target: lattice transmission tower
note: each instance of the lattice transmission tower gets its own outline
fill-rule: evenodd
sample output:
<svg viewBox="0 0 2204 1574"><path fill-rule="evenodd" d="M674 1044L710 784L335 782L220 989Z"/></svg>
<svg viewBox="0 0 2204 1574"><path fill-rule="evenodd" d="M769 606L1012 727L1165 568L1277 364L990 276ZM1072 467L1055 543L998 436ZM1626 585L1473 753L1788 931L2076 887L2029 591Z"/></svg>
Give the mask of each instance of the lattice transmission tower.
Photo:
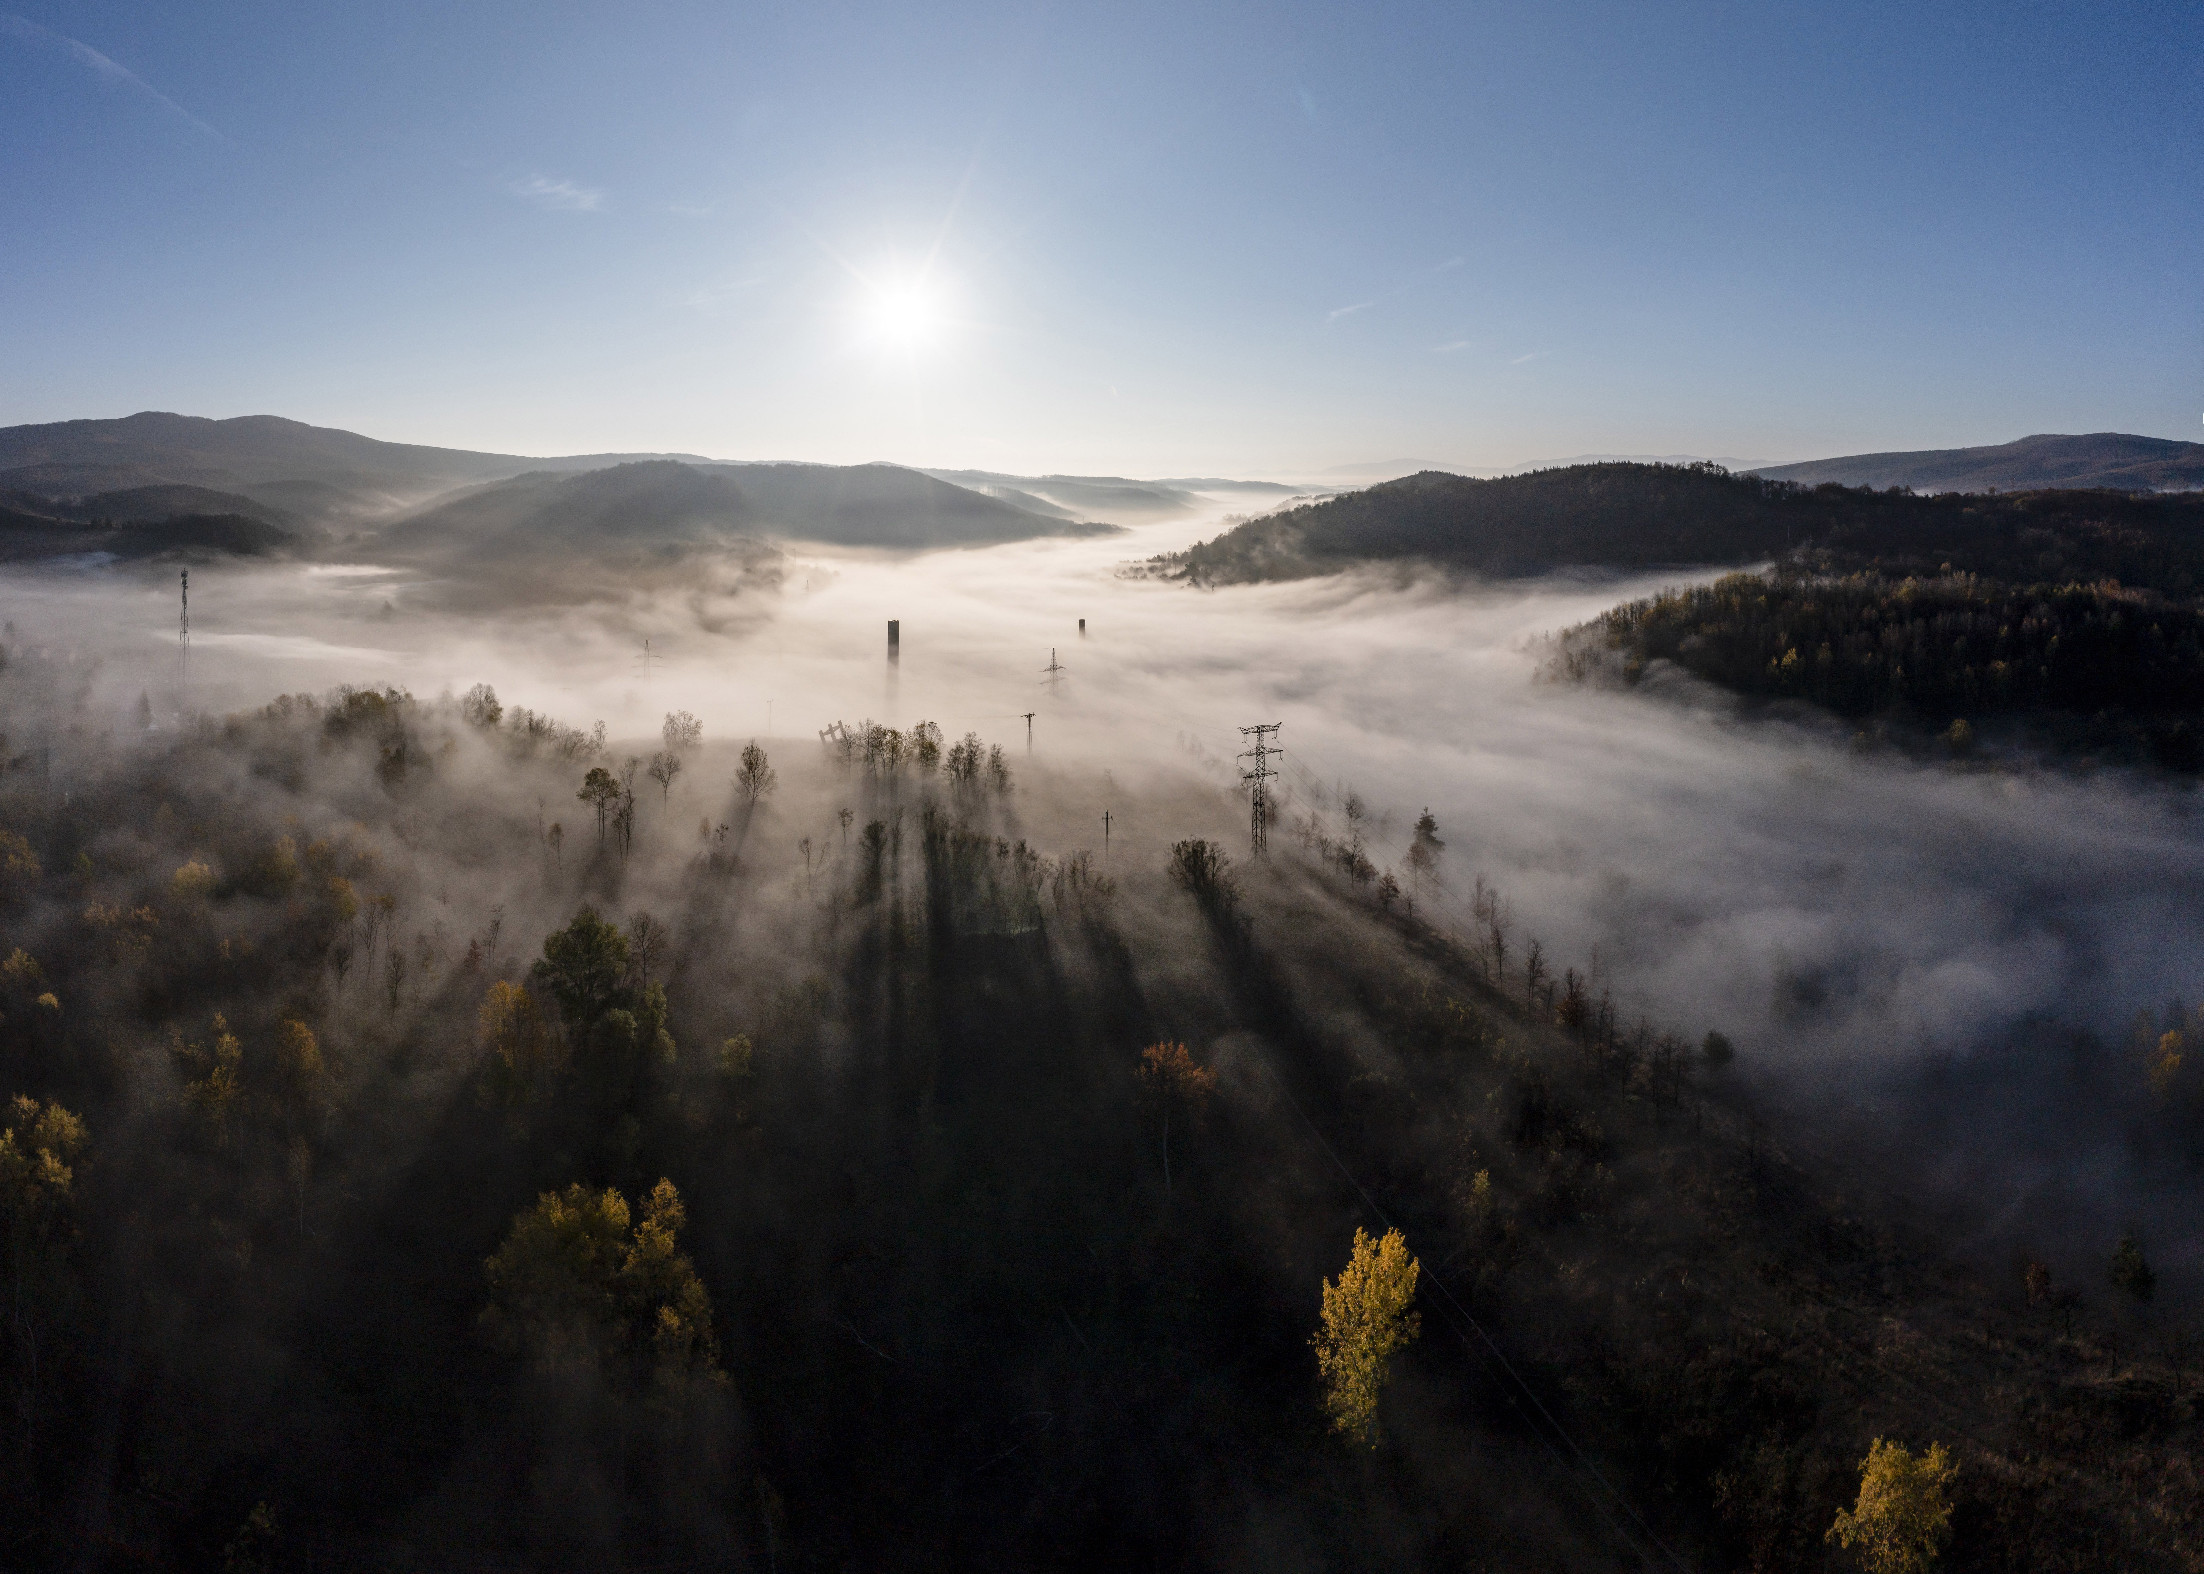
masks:
<svg viewBox="0 0 2204 1574"><path fill-rule="evenodd" d="M1267 829L1271 814L1267 784L1276 774L1269 767L1270 757L1285 752L1268 741L1283 725L1273 722L1240 728L1243 737L1253 736L1254 746L1237 757L1244 760L1253 759L1253 767L1242 771L1242 778L1251 788L1250 855L1261 857L1267 852Z"/></svg>

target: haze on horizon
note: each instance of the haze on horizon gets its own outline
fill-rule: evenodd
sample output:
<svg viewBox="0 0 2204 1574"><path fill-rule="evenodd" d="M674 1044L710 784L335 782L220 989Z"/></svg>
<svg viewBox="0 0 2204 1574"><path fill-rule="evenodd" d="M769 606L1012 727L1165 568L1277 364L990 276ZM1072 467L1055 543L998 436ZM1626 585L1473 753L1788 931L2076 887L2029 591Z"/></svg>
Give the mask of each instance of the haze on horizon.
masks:
<svg viewBox="0 0 2204 1574"><path fill-rule="evenodd" d="M1304 476L1406 456L1473 469L1595 453L1703 453L1778 462L1846 452L2002 442L2038 430L2198 436L2201 15L2169 4L2058 11L1407 6L1052 9L1034 6L594 9L557 19L514 5L300 12L229 3L182 13L45 2L0 17L0 136L26 154L0 166L10 265L0 279L0 425L165 409L215 416L268 412L396 440L532 454L625 449L1045 471Z"/></svg>

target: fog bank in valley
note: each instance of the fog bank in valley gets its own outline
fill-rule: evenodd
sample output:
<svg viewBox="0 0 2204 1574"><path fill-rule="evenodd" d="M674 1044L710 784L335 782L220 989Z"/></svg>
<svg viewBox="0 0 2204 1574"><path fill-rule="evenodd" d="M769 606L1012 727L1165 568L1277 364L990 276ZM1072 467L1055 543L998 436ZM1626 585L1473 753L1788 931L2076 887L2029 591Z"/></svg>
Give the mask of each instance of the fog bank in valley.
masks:
<svg viewBox="0 0 2204 1574"><path fill-rule="evenodd" d="M1032 711L1033 762L1091 798L1091 827L1061 826L1067 850L1101 843L1104 811L1120 856L1154 858L1188 826L1148 822L1155 788L1183 776L1229 788L1244 724L1284 723L1284 844L1311 810L1340 829L1339 799L1355 790L1374 814L1372 858L1396 865L1414 816L1428 805L1446 842L1439 886L1418 893L1469 934L1472 880L1482 873L1507 899L1518 945L1539 937L1557 966L1590 968L1626 1011L1694 1035L1718 1027L1740 1045L1741 1065L1895 1140L1934 1130L1937 1170L1999 1242L2069 1211L2078 1237L2129 1221L2151 1224L2168 1269L2193 1255L2180 1188L2127 1148L2118 1120L2140 1079L2124 1040L2134 1013L2192 993L2204 917L2204 836L2187 789L2113 773L2087 777L2026 768L1963 769L1848 749L1843 734L1811 719L1740 718L1732 702L1679 676L1629 694L1537 683L1541 637L1681 576L1552 578L1471 589L1353 577L1203 593L1138 577L1126 565L1214 531L1216 513L1107 539L1036 541L903 557L792 547L775 575L703 575L546 610L498 610L495 585L452 584L374 565L206 565L194 570L191 676L179 680L174 579L147 568L18 569L5 582L17 640L72 659L84 685L77 726L128 736L146 695L156 727L340 683L402 686L424 697L486 681L510 704L647 740L665 711L690 709L719 743L758 737L787 752L834 720L936 721L952 739L972 730L1021 754ZM884 661L889 618L901 620L901 662Z"/></svg>

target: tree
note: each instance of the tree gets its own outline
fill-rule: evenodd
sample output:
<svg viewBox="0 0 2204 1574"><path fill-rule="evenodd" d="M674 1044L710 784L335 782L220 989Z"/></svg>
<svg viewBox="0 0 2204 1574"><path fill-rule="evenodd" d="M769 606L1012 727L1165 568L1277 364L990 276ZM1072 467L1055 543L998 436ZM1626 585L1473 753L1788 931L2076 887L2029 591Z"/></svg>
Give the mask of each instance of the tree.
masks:
<svg viewBox="0 0 2204 1574"><path fill-rule="evenodd" d="M2185 1057L2185 1040L2182 1032L2176 1029L2167 1031L2159 1036L2146 1061L2146 1077L2154 1097L2163 1103L2171 1099L2178 1084Z"/></svg>
<svg viewBox="0 0 2204 1574"><path fill-rule="evenodd" d="M702 724L692 713L683 710L666 714L662 726L662 737L666 752L676 755L683 754L701 744Z"/></svg>
<svg viewBox="0 0 2204 1574"><path fill-rule="evenodd" d="M548 1030L533 995L523 986L502 980L491 983L477 1012L477 1041L486 1058L489 1092L508 1106L526 1101L548 1061L550 1048Z"/></svg>
<svg viewBox="0 0 2204 1574"><path fill-rule="evenodd" d="M938 725L930 721L920 721L911 728L909 735L912 757L921 771L930 774L939 767L942 755L942 731Z"/></svg>
<svg viewBox="0 0 2204 1574"><path fill-rule="evenodd" d="M1170 869L1174 880L1206 907L1230 901L1234 891L1229 858L1217 844L1201 839L1179 841L1172 848Z"/></svg>
<svg viewBox="0 0 2204 1574"><path fill-rule="evenodd" d="M604 840L607 818L613 805L620 799L622 790L619 782L610 771L598 765L588 770L583 784L575 796L592 806L596 816L600 847Z"/></svg>
<svg viewBox="0 0 2204 1574"><path fill-rule="evenodd" d="M11 1330L26 1379L22 1402L27 1407L34 1401L37 1376L37 1347L33 1310L39 1285L72 1233L73 1169L89 1140L82 1120L59 1104L18 1096L0 1110L0 1217L7 1231Z"/></svg>
<svg viewBox="0 0 2204 1574"><path fill-rule="evenodd" d="M672 1182L662 1179L645 1200L643 1219L634 1223L627 1199L614 1187L597 1192L579 1183L540 1195L535 1205L517 1215L503 1244L484 1264L491 1296L481 1321L496 1341L509 1349L525 1348L546 1364L650 1358L662 1376L700 1375L718 1378L717 1351L709 1297L690 1260L676 1248L686 1211Z"/></svg>
<svg viewBox="0 0 2204 1574"><path fill-rule="evenodd" d="M242 1043L229 1029L226 1019L218 1014L212 1019L213 1041L211 1049L200 1042L185 1043L177 1032L171 1042L171 1055L185 1079L182 1090L183 1101L207 1122L219 1148L228 1148L244 1095Z"/></svg>
<svg viewBox="0 0 2204 1574"><path fill-rule="evenodd" d="M662 804L670 800L670 784L683 770L683 763L679 755L669 750L654 753L648 766L648 775L662 787Z"/></svg>
<svg viewBox="0 0 2204 1574"><path fill-rule="evenodd" d="M1862 1464L1862 1479L1855 1508L1840 1511L1825 1538L1855 1552L1870 1574L1920 1574L1932 1567L1949 1539L1951 1510L1947 1487L1958 1471L1943 1444L1932 1444L1924 1455L1915 1456L1901 1444L1877 1437Z"/></svg>
<svg viewBox="0 0 2204 1574"><path fill-rule="evenodd" d="M1171 1188L1169 1149L1170 1122L1174 1108L1183 1111L1189 1119L1199 1114L1215 1084L1214 1072L1197 1064L1183 1042L1167 1041L1150 1045L1142 1051L1139 1075L1144 1093L1159 1107L1162 1117L1162 1156L1167 1195Z"/></svg>
<svg viewBox="0 0 2204 1574"><path fill-rule="evenodd" d="M1365 1447L1375 1448L1380 1436L1376 1416L1377 1400L1390 1375L1391 1356L1420 1335L1420 1315L1411 1309L1421 1268L1397 1229L1374 1241L1358 1226L1349 1262L1336 1280L1323 1284L1320 1328L1312 1340L1325 1386L1324 1407L1334 1430Z"/></svg>
<svg viewBox="0 0 2204 1574"><path fill-rule="evenodd" d="M16 895L38 880L42 872L40 861L28 842L16 832L0 829L0 891Z"/></svg>
<svg viewBox="0 0 2204 1574"><path fill-rule="evenodd" d="M480 728L489 729L497 727L502 718L503 709L492 687L485 683L478 683L469 689L460 702L462 718L470 724Z"/></svg>
<svg viewBox="0 0 2204 1574"><path fill-rule="evenodd" d="M533 965L532 973L548 987L569 1029L589 1027L624 1002L623 983L631 961L628 942L616 926L601 918L592 906L583 905L565 928L551 933L544 942L542 958Z"/></svg>
<svg viewBox="0 0 2204 1574"><path fill-rule="evenodd" d="M2152 1299L2155 1289L2155 1276L2134 1234L2130 1232L2122 1235L2111 1256L2107 1270L2109 1282L2140 1305Z"/></svg>
<svg viewBox="0 0 2204 1574"><path fill-rule="evenodd" d="M752 810L761 799L771 794L777 785L777 773L770 764L766 751L753 740L744 747L741 756L741 765L735 777L735 786Z"/></svg>
<svg viewBox="0 0 2204 1574"><path fill-rule="evenodd" d="M636 800L631 786L624 786L621 795L611 817L611 826L618 839L624 864L632 845L636 810Z"/></svg>
<svg viewBox="0 0 2204 1574"><path fill-rule="evenodd" d="M968 732L962 740L950 746L946 756L947 769L953 788L968 789L976 786L985 757L984 746L976 734Z"/></svg>
<svg viewBox="0 0 2204 1574"><path fill-rule="evenodd" d="M278 1121L295 1135L304 1136L316 1125L328 1098L329 1072L315 1034L305 1022L289 1017L277 1025L272 1101Z"/></svg>
<svg viewBox="0 0 2204 1574"><path fill-rule="evenodd" d="M639 932L648 952L653 930L640 918L630 935L623 933L585 904L566 928L546 937L543 957L534 964L531 975L544 984L557 1004L570 1043L598 1052L601 1065L635 1067L645 1058L670 1062L677 1048L666 1026L668 1010L663 986L643 975L648 971L638 964L634 936Z"/></svg>

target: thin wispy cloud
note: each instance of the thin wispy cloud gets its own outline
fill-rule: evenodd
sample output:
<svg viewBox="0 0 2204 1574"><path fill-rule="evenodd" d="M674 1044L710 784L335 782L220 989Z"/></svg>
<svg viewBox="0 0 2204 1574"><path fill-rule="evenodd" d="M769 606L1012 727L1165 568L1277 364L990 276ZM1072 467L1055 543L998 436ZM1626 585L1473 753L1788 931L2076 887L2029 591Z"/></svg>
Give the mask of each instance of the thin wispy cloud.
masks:
<svg viewBox="0 0 2204 1574"><path fill-rule="evenodd" d="M1434 346L1432 353L1445 355L1458 353L1472 347L1473 342L1465 339L1460 339L1447 342Z"/></svg>
<svg viewBox="0 0 2204 1574"><path fill-rule="evenodd" d="M34 47L50 49L68 56L107 83L145 98L204 134L220 141L228 141L221 133L113 59L77 39L53 31L12 13L0 13L0 33Z"/></svg>
<svg viewBox="0 0 2204 1574"><path fill-rule="evenodd" d="M1510 361L1510 365L1522 365L1549 355L1551 351L1541 350L1528 353L1514 358Z"/></svg>
<svg viewBox="0 0 2204 1574"><path fill-rule="evenodd" d="M1395 299L1421 287L1427 278L1453 271L1463 266L1466 258L1456 255L1441 262L1429 270L1429 274L1415 276L1407 282L1384 291L1378 296L1334 309L1326 314L1326 322L1330 323L1367 310L1382 302Z"/></svg>
<svg viewBox="0 0 2204 1574"><path fill-rule="evenodd" d="M603 207L605 193L600 189L584 187L568 180L553 180L539 174L510 187L513 194L551 211L597 211Z"/></svg>

